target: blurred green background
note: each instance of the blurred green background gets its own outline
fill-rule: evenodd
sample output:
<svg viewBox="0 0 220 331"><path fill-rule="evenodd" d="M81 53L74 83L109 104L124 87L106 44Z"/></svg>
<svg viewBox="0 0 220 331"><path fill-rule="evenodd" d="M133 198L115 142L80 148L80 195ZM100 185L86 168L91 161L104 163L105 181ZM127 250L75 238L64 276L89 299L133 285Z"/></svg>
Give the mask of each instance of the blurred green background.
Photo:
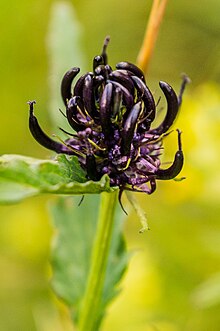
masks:
<svg viewBox="0 0 220 331"><path fill-rule="evenodd" d="M183 146L186 160L182 175L188 178L181 182L162 182L158 184L158 190L151 196L136 194L147 214L151 230L143 235L138 234L139 224L132 209L125 224L125 233L128 249L134 251L128 270L121 284L123 290L118 298L111 304L102 330L151 331L218 331L220 327L220 175L219 167L220 115L220 0L203 0L199 1L183 0L170 0L147 77L148 84L159 98L158 80L166 80L178 91L180 84L180 74L185 71L193 81L186 91L180 116L174 126L183 130ZM61 120L58 109L62 104L55 78L72 66L83 66L84 70L91 70L92 58L99 53L105 35L110 34L111 40L108 51L110 65L125 60L134 62L141 44L151 3L146 0L117 1L85 0L60 2L49 0L39 1L35 0L10 2L2 0L0 15L0 89L1 99L0 122L0 154L20 154L42 158L50 157L50 153L36 144L28 130L28 100L36 98L39 121L48 132L56 132L58 124L53 130L54 111ZM53 231L47 209L51 197L40 197L27 200L20 204L0 207L0 331L50 331L72 330L65 307L55 299L48 285L51 275L49 263L49 253ZM65 68L59 68L56 59L51 58L51 46L48 40L48 28L51 32L51 13L62 5L66 8L74 7L70 13L77 21L77 45L81 45L83 57L74 43L74 38L69 37L68 22L63 21L61 29L57 31L64 40L61 57L65 57L66 49L73 48L73 60L68 59ZM176 147L176 134L172 134L165 140L166 154L164 160L172 160ZM80 208L86 208L85 202ZM51 102L51 95L56 102ZM55 103L55 109L50 108ZM125 196L123 202L127 205Z"/></svg>

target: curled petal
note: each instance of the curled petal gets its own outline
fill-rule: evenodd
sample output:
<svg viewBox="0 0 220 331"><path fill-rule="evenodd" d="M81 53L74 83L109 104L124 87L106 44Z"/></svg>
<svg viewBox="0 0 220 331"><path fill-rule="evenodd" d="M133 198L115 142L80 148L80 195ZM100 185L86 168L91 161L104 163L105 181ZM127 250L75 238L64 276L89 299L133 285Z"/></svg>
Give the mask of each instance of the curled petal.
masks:
<svg viewBox="0 0 220 331"><path fill-rule="evenodd" d="M134 103L134 99L132 95L131 94L128 89L121 84L117 82L113 81L110 82L116 87L119 87L121 89L123 96L123 101L127 108L127 109L131 109Z"/></svg>
<svg viewBox="0 0 220 331"><path fill-rule="evenodd" d="M156 108L153 96L149 89L140 78L136 76L132 76L132 80L133 80L138 91L145 105L146 110L145 108L144 117L146 118L145 123L146 121L146 130L150 128L149 127L150 123L154 120Z"/></svg>
<svg viewBox="0 0 220 331"><path fill-rule="evenodd" d="M122 92L120 88L118 87L116 87L114 91L113 100L113 107L112 112L113 118L118 114L120 113L120 110L122 102Z"/></svg>
<svg viewBox="0 0 220 331"><path fill-rule="evenodd" d="M165 169L157 169L159 170L155 173L156 175L156 179L168 180L171 179L175 178L180 172L182 169L184 161L184 158L182 150L181 141L181 133L178 129L178 146L179 148L175 155L175 157L173 163L169 168Z"/></svg>
<svg viewBox="0 0 220 331"><path fill-rule="evenodd" d="M116 71L111 72L109 76L109 79L117 82L126 87L127 91L128 89L131 94L134 94L134 84L130 76L125 74L120 73L118 70L114 70Z"/></svg>
<svg viewBox="0 0 220 331"><path fill-rule="evenodd" d="M99 65L103 65L104 64L104 60L102 56L100 55L96 55L98 56L94 57L93 62L93 71L95 71L95 70Z"/></svg>
<svg viewBox="0 0 220 331"><path fill-rule="evenodd" d="M57 153L63 153L67 154L72 155L74 154L72 150L71 150L66 146L60 143L53 140L48 136L47 136L41 128L36 117L34 115L33 111L33 107L34 101L27 102L30 106L29 124L29 128L32 134L36 141L44 147Z"/></svg>
<svg viewBox="0 0 220 331"><path fill-rule="evenodd" d="M139 77L144 83L145 81L144 74L142 70L140 69L135 65L131 63L127 62L118 62L120 63L116 64L116 68L118 69L127 70L133 72L134 75Z"/></svg>
<svg viewBox="0 0 220 331"><path fill-rule="evenodd" d="M94 79L94 89L97 89L104 81L104 77L101 75L97 76L94 76L93 81Z"/></svg>
<svg viewBox="0 0 220 331"><path fill-rule="evenodd" d="M137 125L138 118L140 114L142 108L142 104L141 101L134 105L134 106L130 111L123 125L123 129L121 133L122 138L121 147L123 156L124 155L128 155L130 152L131 145L134 134L135 129Z"/></svg>
<svg viewBox="0 0 220 331"><path fill-rule="evenodd" d="M128 70L122 69L117 69L117 72L125 76L132 77L130 76L134 76L134 72Z"/></svg>
<svg viewBox="0 0 220 331"><path fill-rule="evenodd" d="M61 93L64 104L66 105L68 101L71 97L72 96L71 89L71 85L73 80L76 76L79 73L80 69L76 67L73 68L66 72L62 80L61 85Z"/></svg>
<svg viewBox="0 0 220 331"><path fill-rule="evenodd" d="M167 102L167 112L165 117L162 123L156 128L152 130L149 131L152 133L157 134L159 135L166 132L170 128L174 121L177 115L179 108L178 99L175 92L174 91L170 85L164 82L163 83L161 80L159 84L166 98Z"/></svg>
<svg viewBox="0 0 220 331"><path fill-rule="evenodd" d="M82 115L78 112L78 105L77 103L80 98L76 96L70 99L66 108L66 113L67 119L71 127L77 132L85 129L85 125L81 122L80 122L78 117L77 116L77 115L80 116Z"/></svg>
<svg viewBox="0 0 220 331"><path fill-rule="evenodd" d="M100 119L103 132L106 138L110 136L111 132L111 123L110 118L111 114L111 110L112 104L111 106L112 100L112 96L113 88L112 83L108 83L105 87L102 94L100 102Z"/></svg>
<svg viewBox="0 0 220 331"><path fill-rule="evenodd" d="M94 76L93 80L94 92L94 98L96 106L98 103L99 105L100 96L100 94L101 96L103 91L104 85L104 77L101 75L97 76ZM97 110L96 112L96 118L95 116L94 120L96 123L99 116L97 115L99 114Z"/></svg>
<svg viewBox="0 0 220 331"><path fill-rule="evenodd" d="M95 75L99 75L97 76L102 75L104 77L106 78L104 79L108 79L109 75L110 74L112 70L110 66L108 65L100 65L95 69L94 73L95 71Z"/></svg>
<svg viewBox="0 0 220 331"><path fill-rule="evenodd" d="M94 86L93 82L93 78L91 75L87 75L85 78L83 88L83 98L84 106L89 115L93 118L98 115L95 104L95 97L93 91Z"/></svg>
<svg viewBox="0 0 220 331"><path fill-rule="evenodd" d="M94 75L93 74L89 72L85 74L80 77L77 81L74 87L74 96L80 96L82 99L83 95L83 90L85 78L90 75Z"/></svg>

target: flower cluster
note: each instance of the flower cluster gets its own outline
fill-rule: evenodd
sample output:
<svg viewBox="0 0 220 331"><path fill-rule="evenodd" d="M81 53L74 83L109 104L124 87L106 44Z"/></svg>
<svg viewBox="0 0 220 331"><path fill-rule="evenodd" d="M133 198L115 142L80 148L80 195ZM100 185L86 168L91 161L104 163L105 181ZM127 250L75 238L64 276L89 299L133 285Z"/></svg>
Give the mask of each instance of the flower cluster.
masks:
<svg viewBox="0 0 220 331"><path fill-rule="evenodd" d="M64 132L69 135L68 139L62 142L56 141L47 136L41 128L33 112L34 101L29 102L30 107L29 128L34 138L43 146L58 153L62 153L77 156L81 167L86 171L88 179L97 181L105 174L109 175L111 186L119 186L121 192L125 190L140 191L150 194L156 189L156 179L165 180L175 178L181 170L183 165L183 154L181 146L181 133L178 129L178 150L171 166L166 169L161 169L160 156L163 150L162 141L176 118L181 103L182 95L186 82L185 78L178 98L171 86L161 80L159 84L167 102L167 110L163 121L158 127L152 128L156 113L156 105L152 94L146 84L143 72L136 66L128 62L117 63L115 71L108 65L107 60L106 48L109 41L108 36L105 40L101 55L96 56L93 61L93 72L88 72L80 77L73 88L72 81L81 69L76 67L72 68L64 75L61 85L61 93L66 109L66 117L70 126L75 131L72 133Z"/></svg>

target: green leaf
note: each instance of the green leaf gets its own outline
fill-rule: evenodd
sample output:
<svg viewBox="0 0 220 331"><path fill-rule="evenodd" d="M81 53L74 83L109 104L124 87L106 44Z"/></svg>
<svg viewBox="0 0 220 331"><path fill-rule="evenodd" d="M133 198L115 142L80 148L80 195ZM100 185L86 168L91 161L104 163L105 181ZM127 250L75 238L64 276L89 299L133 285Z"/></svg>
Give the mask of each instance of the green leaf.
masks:
<svg viewBox="0 0 220 331"><path fill-rule="evenodd" d="M99 197L95 196L86 196L82 204L78 208L76 198L59 199L58 203L52 206L51 210L57 234L53 244L52 253L52 260L53 274L52 285L55 292L71 309L73 319L76 323L82 298L83 298L90 266L90 261L96 229L96 225L98 216L98 209ZM114 227L104 287L102 303L99 309L99 316L97 316L97 326L105 313L106 307L112 299L118 292L117 284L122 277L127 265L128 260L128 256L122 234L122 220L121 211L117 218Z"/></svg>
<svg viewBox="0 0 220 331"><path fill-rule="evenodd" d="M64 155L59 155L55 160L42 160L16 155L4 155L0 157L0 203L15 203L25 198L43 193L64 194L72 195L90 193L100 193L103 191L112 192L115 188L110 188L110 181L108 176L104 175L100 181L95 182L86 180L85 174L78 162L77 157L68 157Z"/></svg>

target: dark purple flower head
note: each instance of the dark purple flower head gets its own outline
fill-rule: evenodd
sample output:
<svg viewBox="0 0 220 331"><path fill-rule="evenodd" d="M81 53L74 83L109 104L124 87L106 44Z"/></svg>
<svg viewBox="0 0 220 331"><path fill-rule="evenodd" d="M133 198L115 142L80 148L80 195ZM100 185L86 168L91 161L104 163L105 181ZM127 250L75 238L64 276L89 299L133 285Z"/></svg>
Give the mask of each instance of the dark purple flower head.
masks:
<svg viewBox="0 0 220 331"><path fill-rule="evenodd" d="M71 127L75 132L63 143L52 140L41 129L36 118L33 113L33 102L29 102L30 110L29 127L34 138L43 146L58 153L62 153L77 156L82 168L86 171L88 179L97 181L106 173L110 178L111 186L119 186L121 192L125 190L140 191L150 194L156 189L156 179L171 179L177 176L183 167L183 153L181 147L181 133L178 129L178 150L171 166L166 169L161 169L160 155L162 154L162 141L177 116L187 78L184 79L179 97L178 98L171 86L161 80L159 84L167 102L167 111L163 121L157 128L152 128L152 123L155 119L156 107L153 96L146 84L143 72L136 65L126 62L117 63L115 71L107 63L106 47L109 41L107 36L101 55L95 57L93 61L93 71L82 75L72 88L72 81L81 69L75 67L69 70L62 79L61 88L62 98L66 108L66 117Z"/></svg>

